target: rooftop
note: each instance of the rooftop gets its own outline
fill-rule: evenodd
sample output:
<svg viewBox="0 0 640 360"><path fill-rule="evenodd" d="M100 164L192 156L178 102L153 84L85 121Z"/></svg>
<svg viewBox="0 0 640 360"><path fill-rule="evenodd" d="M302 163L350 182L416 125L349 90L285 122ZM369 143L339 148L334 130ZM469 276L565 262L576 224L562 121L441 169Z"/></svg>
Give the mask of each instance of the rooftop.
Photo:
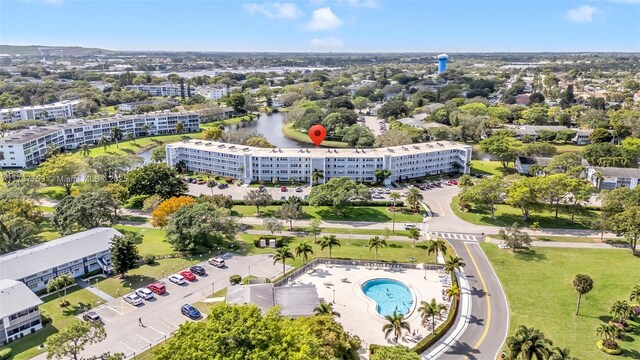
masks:
<svg viewBox="0 0 640 360"><path fill-rule="evenodd" d="M274 293L275 304L281 307L281 314L284 316L296 317L301 316L309 316L314 315L314 309L320 305L318 293L315 285L299 285L297 286L284 286L274 288L275 294Z"/></svg>
<svg viewBox="0 0 640 360"><path fill-rule="evenodd" d="M0 279L8 279L19 280L75 260L107 250L110 242L113 237L123 235L113 228L101 227L74 234L28 248L20 250L0 256Z"/></svg>
<svg viewBox="0 0 640 360"><path fill-rule="evenodd" d="M263 313L267 311L270 308L274 306L273 288L274 287L272 283L267 283L263 284L245 285L236 286L232 286L228 288L226 296L226 303L231 304L239 305L246 304L253 304L257 306L261 309Z"/></svg>
<svg viewBox="0 0 640 360"><path fill-rule="evenodd" d="M0 305L0 320L8 316L33 307L41 305L44 302L30 290L24 283L9 279L2 279L0 282Z"/></svg>
<svg viewBox="0 0 640 360"><path fill-rule="evenodd" d="M58 106L63 106L71 104L75 104L79 103L79 100L64 100L66 101L62 101L43 105L27 106L23 107L9 108L1 109L0 112L5 113L12 112L16 112L29 109L29 110L33 109L34 110L45 109Z"/></svg>
<svg viewBox="0 0 640 360"><path fill-rule="evenodd" d="M593 168L596 172L600 172L603 176L608 177L629 178L633 178L640 179L640 168L626 168L604 167L595 167Z"/></svg>
<svg viewBox="0 0 640 360"><path fill-rule="evenodd" d="M395 155L416 154L446 150L471 150L471 146L460 143L445 141L436 141L399 146L380 148L363 149L347 148L264 148L194 139L191 139L166 145L169 147L184 148L207 151L214 151L223 152L229 154L252 154L253 156L268 157L273 157L284 156L293 157L297 156L304 157L324 158L331 153L330 157L360 157L364 155L382 157L386 155Z"/></svg>

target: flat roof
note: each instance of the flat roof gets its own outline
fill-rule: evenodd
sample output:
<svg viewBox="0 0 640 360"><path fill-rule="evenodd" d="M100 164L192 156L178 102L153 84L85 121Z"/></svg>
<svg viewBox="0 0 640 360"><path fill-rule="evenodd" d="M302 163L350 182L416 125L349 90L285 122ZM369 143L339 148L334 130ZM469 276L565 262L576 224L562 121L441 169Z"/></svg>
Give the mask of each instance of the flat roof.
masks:
<svg viewBox="0 0 640 360"><path fill-rule="evenodd" d="M166 145L169 147L193 149L197 150L221 152L229 154L251 154L258 157L275 157L282 156L293 157L300 156L318 158L323 158L328 156L335 157L356 157L369 156L382 157L386 155L395 155L416 154L440 151L445 150L471 150L471 146L460 143L448 141L435 141L399 146L380 148L361 149L349 148L263 148L212 141L194 139L190 139Z"/></svg>
<svg viewBox="0 0 640 360"><path fill-rule="evenodd" d="M79 103L80 100L64 100L66 101L61 101L53 103L43 105L27 106L23 107L9 108L1 109L0 112L4 113L21 111L24 110L33 110L44 109L59 106L65 106L71 104L75 104Z"/></svg>
<svg viewBox="0 0 640 360"><path fill-rule="evenodd" d="M59 266L109 249L109 243L114 236L122 236L120 232L112 228L106 227L99 227L74 234L31 247L0 256L0 279L10 279L17 280L26 278L33 275Z"/></svg>
<svg viewBox="0 0 640 360"><path fill-rule="evenodd" d="M316 307L320 305L319 297L315 285L300 285L296 286L283 286L274 288L274 292L275 304L281 307L281 315L293 317L304 316L312 316Z"/></svg>
<svg viewBox="0 0 640 360"><path fill-rule="evenodd" d="M10 279L0 279L0 320L10 315L18 313L21 311L43 304L43 301L30 290L24 283Z"/></svg>
<svg viewBox="0 0 640 360"><path fill-rule="evenodd" d="M265 283L263 284L241 285L231 286L228 288L226 296L226 303L231 304L239 305L246 304L253 304L259 307L264 313L270 308L274 306L273 285L272 283Z"/></svg>
<svg viewBox="0 0 640 360"><path fill-rule="evenodd" d="M640 179L640 168L626 168L604 167L593 167L594 170L601 173L604 176L610 177L627 178L633 178Z"/></svg>

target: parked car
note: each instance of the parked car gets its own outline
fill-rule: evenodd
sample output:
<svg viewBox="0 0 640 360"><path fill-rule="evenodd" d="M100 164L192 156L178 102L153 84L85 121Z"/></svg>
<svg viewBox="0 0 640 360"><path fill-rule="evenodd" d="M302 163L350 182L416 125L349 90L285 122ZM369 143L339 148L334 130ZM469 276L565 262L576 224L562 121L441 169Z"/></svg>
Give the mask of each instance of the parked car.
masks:
<svg viewBox="0 0 640 360"><path fill-rule="evenodd" d="M263 185L259 185L258 189L259 187L259 191L260 189L261 191L265 190L265 186Z"/></svg>
<svg viewBox="0 0 640 360"><path fill-rule="evenodd" d="M196 265L189 268L190 271L195 274L199 276L205 275L206 273L205 269L201 266Z"/></svg>
<svg viewBox="0 0 640 360"><path fill-rule="evenodd" d="M186 177L188 178L184 178L184 181L188 183L192 183L191 182L193 179L190 177Z"/></svg>
<svg viewBox="0 0 640 360"><path fill-rule="evenodd" d="M220 268L224 267L225 266L225 262L222 258L216 257L217 258L212 258L208 260L208 263L213 266Z"/></svg>
<svg viewBox="0 0 640 360"><path fill-rule="evenodd" d="M181 285L185 284L185 280L184 277L178 274L174 274L168 277L169 281L170 281L176 284Z"/></svg>
<svg viewBox="0 0 640 360"><path fill-rule="evenodd" d="M124 300L130 304L136 306L142 304L142 300L139 296L134 293L132 293L124 296Z"/></svg>
<svg viewBox="0 0 640 360"><path fill-rule="evenodd" d="M186 304L181 307L181 313L191 319L197 319L201 317L201 314L198 309L197 309L191 305L187 304Z"/></svg>
<svg viewBox="0 0 640 360"><path fill-rule="evenodd" d="M458 182L455 180L450 180L447 182L451 185L458 185Z"/></svg>
<svg viewBox="0 0 640 360"><path fill-rule="evenodd" d="M282 196L281 195L280 200L285 201L286 201L287 197L286 199L286 196Z"/></svg>
<svg viewBox="0 0 640 360"><path fill-rule="evenodd" d="M288 190L286 186L281 186L280 190L282 191L280 192L287 192Z"/></svg>
<svg viewBox="0 0 640 360"><path fill-rule="evenodd" d="M217 185L218 189L224 189L228 187L228 185L223 183L220 183Z"/></svg>
<svg viewBox="0 0 640 360"><path fill-rule="evenodd" d="M147 288L140 288L135 291L136 295L137 295L143 299L148 300L153 299L154 297L154 293L152 292Z"/></svg>
<svg viewBox="0 0 640 360"><path fill-rule="evenodd" d="M161 295L165 293L166 291L165 285L163 283L159 282L155 282L147 286L148 289L154 293L158 295Z"/></svg>
<svg viewBox="0 0 640 360"><path fill-rule="evenodd" d="M190 281L195 281L196 279L196 275L190 271L188 270L184 270L179 273L181 276Z"/></svg>
<svg viewBox="0 0 640 360"><path fill-rule="evenodd" d="M197 180L197 184L201 185L206 184L206 180L202 179L198 179L200 180Z"/></svg>
<svg viewBox="0 0 640 360"><path fill-rule="evenodd" d="M303 191L301 187L298 187L294 190L297 192L302 192Z"/></svg>
<svg viewBox="0 0 640 360"><path fill-rule="evenodd" d="M391 193L391 189L390 188L386 188L384 192L386 194L390 194Z"/></svg>
<svg viewBox="0 0 640 360"><path fill-rule="evenodd" d="M404 230L405 228L405 230L409 230L417 227L416 226L415 224L414 224L405 224Z"/></svg>
<svg viewBox="0 0 640 360"><path fill-rule="evenodd" d="M103 321L101 320L100 316L95 312L91 311L86 313L82 315L82 317L84 321L91 322L95 322L99 323Z"/></svg>

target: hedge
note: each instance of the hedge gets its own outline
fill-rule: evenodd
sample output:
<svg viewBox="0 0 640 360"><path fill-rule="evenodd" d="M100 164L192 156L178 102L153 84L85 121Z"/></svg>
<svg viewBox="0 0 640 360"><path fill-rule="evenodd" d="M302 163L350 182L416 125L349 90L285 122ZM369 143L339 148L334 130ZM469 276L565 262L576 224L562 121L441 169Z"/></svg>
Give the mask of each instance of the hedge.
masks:
<svg viewBox="0 0 640 360"><path fill-rule="evenodd" d="M0 360L5 360L10 358L12 354L12 349L10 348L7 348L0 350Z"/></svg>
<svg viewBox="0 0 640 360"><path fill-rule="evenodd" d="M453 302L447 318L440 326L438 326L432 334L430 334L420 341L413 349L416 353L420 354L426 350L433 345L445 335L455 322L459 309L459 299ZM457 279L454 274L451 274L452 279L454 279L452 283L457 285Z"/></svg>
<svg viewBox="0 0 640 360"><path fill-rule="evenodd" d="M229 281L231 285L241 284L242 278L241 276L236 274L237 275L232 275L229 277Z"/></svg>

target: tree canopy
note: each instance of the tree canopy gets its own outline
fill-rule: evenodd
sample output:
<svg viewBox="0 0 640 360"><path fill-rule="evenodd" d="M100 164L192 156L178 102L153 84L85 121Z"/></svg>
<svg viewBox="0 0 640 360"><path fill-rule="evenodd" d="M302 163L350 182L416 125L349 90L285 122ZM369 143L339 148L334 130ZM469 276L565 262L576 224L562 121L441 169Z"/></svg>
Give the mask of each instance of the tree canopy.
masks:
<svg viewBox="0 0 640 360"><path fill-rule="evenodd" d="M333 206L338 212L348 205L350 199L355 198L366 200L371 199L371 194L365 185L355 183L355 181L345 177L341 177L339 178L332 178L324 184L318 185L313 187L309 195L308 201L310 205L315 206L321 205L328 206Z"/></svg>
<svg viewBox="0 0 640 360"><path fill-rule="evenodd" d="M164 198L168 198L178 196L187 191L188 187L181 179L176 171L163 163L152 163L133 170L126 174L125 178L123 179L122 184L128 190L130 195L152 195L157 194Z"/></svg>
<svg viewBox="0 0 640 360"><path fill-rule="evenodd" d="M166 241L172 245L176 250L181 251L203 249L210 249L213 245L222 243L226 239L230 239L236 234L238 227L235 221L230 218L230 210L217 207L211 203L207 202L200 202L179 208L170 218L165 230L167 235Z"/></svg>

